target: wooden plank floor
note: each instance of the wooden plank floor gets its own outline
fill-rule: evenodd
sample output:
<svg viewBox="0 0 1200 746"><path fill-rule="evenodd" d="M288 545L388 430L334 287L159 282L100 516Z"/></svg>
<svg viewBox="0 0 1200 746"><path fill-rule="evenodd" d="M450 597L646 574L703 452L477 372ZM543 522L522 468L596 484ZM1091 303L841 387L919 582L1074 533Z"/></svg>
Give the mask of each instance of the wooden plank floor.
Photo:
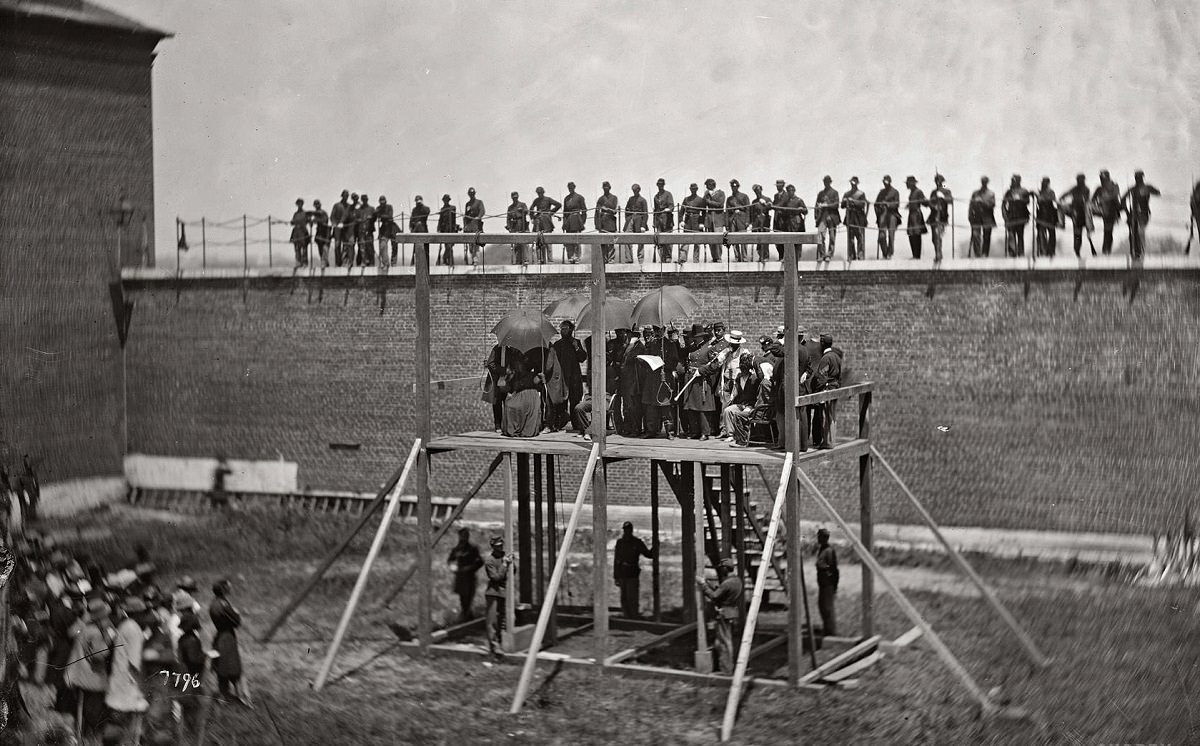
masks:
<svg viewBox="0 0 1200 746"><path fill-rule="evenodd" d="M611 435L606 438L605 456L609 459L645 458L674 462L691 461L706 463L750 464L779 467L783 460L783 453L761 447L737 447L716 439L701 441L689 439L645 439ZM548 433L531 438L514 438L488 431L471 431L432 439L428 447L431 452L459 450L587 456L592 442L568 432ZM838 457L861 456L869 450L869 441L864 439L841 440L833 449L810 451L800 456L798 463Z"/></svg>

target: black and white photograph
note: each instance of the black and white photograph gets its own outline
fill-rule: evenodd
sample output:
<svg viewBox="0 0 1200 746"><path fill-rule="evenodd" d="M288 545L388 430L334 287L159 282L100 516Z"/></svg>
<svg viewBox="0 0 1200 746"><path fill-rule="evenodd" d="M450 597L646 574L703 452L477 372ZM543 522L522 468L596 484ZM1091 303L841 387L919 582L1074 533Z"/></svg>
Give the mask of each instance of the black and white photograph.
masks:
<svg viewBox="0 0 1200 746"><path fill-rule="evenodd" d="M1194 0L899 0L892 2L405 0L0 0L0 746L773 745L1200 746L1200 9Z"/></svg>

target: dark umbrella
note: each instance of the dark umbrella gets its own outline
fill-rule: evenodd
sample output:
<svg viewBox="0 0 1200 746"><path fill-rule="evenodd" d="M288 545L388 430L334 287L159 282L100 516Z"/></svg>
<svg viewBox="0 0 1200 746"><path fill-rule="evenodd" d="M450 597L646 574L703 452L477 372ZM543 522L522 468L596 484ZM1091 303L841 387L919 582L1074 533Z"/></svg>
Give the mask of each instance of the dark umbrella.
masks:
<svg viewBox="0 0 1200 746"><path fill-rule="evenodd" d="M576 319L582 309L590 303L591 297L590 293L575 293L566 296L547 305L542 311L546 316L555 318Z"/></svg>
<svg viewBox="0 0 1200 746"><path fill-rule="evenodd" d="M631 328L632 323L633 303L628 301L615 298L606 298L603 303L604 326L606 330L625 329ZM592 332L592 320L591 305L590 303L580 311L576 320L577 328L581 331Z"/></svg>
<svg viewBox="0 0 1200 746"><path fill-rule="evenodd" d="M535 309L517 309L508 313L490 330L496 337L499 344L515 348L523 352L532 349L547 346L557 332L544 315Z"/></svg>
<svg viewBox="0 0 1200 746"><path fill-rule="evenodd" d="M644 296L634 307L632 314L632 321L640 325L655 325L664 326L678 318L689 317L700 310L700 304L686 287L680 286L665 286Z"/></svg>

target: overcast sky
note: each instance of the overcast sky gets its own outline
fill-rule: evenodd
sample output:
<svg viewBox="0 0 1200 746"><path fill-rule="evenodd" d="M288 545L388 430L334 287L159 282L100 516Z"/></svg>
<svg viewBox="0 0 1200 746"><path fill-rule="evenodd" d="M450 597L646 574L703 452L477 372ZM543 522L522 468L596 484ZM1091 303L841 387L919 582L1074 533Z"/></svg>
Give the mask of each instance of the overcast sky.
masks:
<svg viewBox="0 0 1200 746"><path fill-rule="evenodd" d="M840 190L855 173L872 196L885 172L898 182L911 172L928 191L936 167L963 198L985 172L1002 191L1012 173L1023 173L1027 187L1049 175L1060 192L1076 172L1109 168L1123 185L1138 166L1177 203L1156 209L1155 221L1185 227L1185 199L1200 161L1200 21L1195 0L1151 2L667 2L407 2L368 0L353 2L99 0L106 5L175 35L160 44L154 72L157 239L160 262L173 253L173 218L290 215L295 197L321 198L328 208L342 188L380 195L406 209L417 192L433 203L445 191L461 206L468 185L475 186L490 212L500 212L514 188L527 200L539 183L556 196L574 179L591 206L606 178L623 201L636 180L648 195L661 175L679 200L691 181L740 179L744 189L785 177L811 202L827 172Z"/></svg>

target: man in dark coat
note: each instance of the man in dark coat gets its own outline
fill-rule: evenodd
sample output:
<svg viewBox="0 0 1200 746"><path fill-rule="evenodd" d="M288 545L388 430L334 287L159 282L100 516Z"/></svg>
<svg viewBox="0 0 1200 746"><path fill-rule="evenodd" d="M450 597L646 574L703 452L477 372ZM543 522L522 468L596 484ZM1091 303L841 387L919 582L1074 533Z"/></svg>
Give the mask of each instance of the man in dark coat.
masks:
<svg viewBox="0 0 1200 746"><path fill-rule="evenodd" d="M840 388L843 354L841 350L833 346L832 335L822 334L820 340L822 355L815 369L811 391L816 393ZM836 400L832 400L816 406L820 413L821 426L819 436L814 432L814 442L817 447L823 449L830 449L833 445L831 437L836 414Z"/></svg>
<svg viewBox="0 0 1200 746"><path fill-rule="evenodd" d="M567 184L568 193L563 201L563 231L569 233L580 233L586 228L587 212L586 199L575 191L576 187L574 181ZM580 257L580 244L564 244L567 263L578 264Z"/></svg>
<svg viewBox="0 0 1200 746"><path fill-rule="evenodd" d="M704 194L705 205L705 232L724 232L726 228L725 210L726 206L726 197L723 191L718 188L715 180L710 178L705 181L706 190ZM715 262L722 261L723 246L719 243L709 244L709 251L711 259Z"/></svg>
<svg viewBox="0 0 1200 746"><path fill-rule="evenodd" d="M374 266L375 260L375 208L370 204L368 195L363 194L360 199L360 204L355 214L358 251L355 262L356 266Z"/></svg>
<svg viewBox="0 0 1200 746"><path fill-rule="evenodd" d="M464 527L458 530L459 541L450 553L447 561L454 573L454 592L460 599L460 621L465 622L474 617L472 608L477 586L477 572L485 564L477 546L470 541L470 530Z"/></svg>
<svg viewBox="0 0 1200 746"><path fill-rule="evenodd" d="M939 173L935 175L935 189L930 193L929 204L930 211L928 221L935 254L935 262L940 262L943 257L943 239L946 227L950 223L951 208L953 197L951 191L944 186L944 176Z"/></svg>
<svg viewBox="0 0 1200 746"><path fill-rule="evenodd" d="M1150 218L1150 196L1160 196L1161 192L1155 187L1144 182L1144 171L1138 170L1134 174L1135 184L1122 196L1122 203L1133 228L1132 232L1131 255L1135 258L1140 258L1145 251L1146 235L1146 226Z"/></svg>
<svg viewBox="0 0 1200 746"><path fill-rule="evenodd" d="M414 200L414 205L409 220L409 232L415 234L428 232L428 227L427 223L430 212L430 208L424 204L422 196L417 195ZM416 251L420 251L424 252L424 256L428 259L428 244L424 243L414 243L413 263L415 264Z"/></svg>
<svg viewBox="0 0 1200 746"><path fill-rule="evenodd" d="M640 185L635 183L631 188L633 194L627 201L625 207L626 218L625 216L624 232L645 232L647 228L648 212L649 208L646 199L640 195ZM632 245L624 244L620 247L621 261L630 264L633 260ZM644 263L643 244L637 244L637 263Z"/></svg>
<svg viewBox="0 0 1200 746"><path fill-rule="evenodd" d="M1035 222L1036 226L1035 243L1035 250L1037 256L1055 257L1057 240L1057 228L1060 222L1059 205L1058 200L1048 177L1044 177L1041 182L1041 187L1035 198L1036 210Z"/></svg>
<svg viewBox="0 0 1200 746"><path fill-rule="evenodd" d="M378 205L375 211L375 216L379 221L379 243L378 248L380 264L396 265L398 258L398 239L400 232L399 226L395 223L394 207L388 203L385 196L380 196ZM388 243L390 243L390 255L388 249Z"/></svg>
<svg viewBox="0 0 1200 746"><path fill-rule="evenodd" d="M684 233L693 233L704 232L704 209L706 203L704 197L698 194L698 186L695 182L689 185L690 194L682 200L679 210L679 219ZM700 244L693 244L693 261L699 262L701 249ZM679 257L679 263L687 263L687 250L685 246L680 248Z"/></svg>
<svg viewBox="0 0 1200 746"><path fill-rule="evenodd" d="M894 252L894 237L901 220L899 208L900 194L892 185L890 175L884 175L883 180L883 186L877 195L876 202L874 207L878 232L878 248L883 259L890 259Z"/></svg>
<svg viewBox="0 0 1200 746"><path fill-rule="evenodd" d="M652 370L648 362L642 360L638 367L639 385L644 424L642 438L654 438L658 436L664 425L669 439L674 437L673 399L675 391L675 377L679 361L679 349L675 342L665 338L665 328L660 326L648 326L643 329L645 350L643 354L658 357L663 360L663 365L656 370Z"/></svg>
<svg viewBox="0 0 1200 746"><path fill-rule="evenodd" d="M907 232L912 253L914 259L921 259L922 235L928 231L922 209L928 205L925 195L917 186L917 179L910 175L906 180L906 185L909 190L907 205Z"/></svg>
<svg viewBox="0 0 1200 746"><path fill-rule="evenodd" d="M455 233L459 230L456 207L452 205L450 195L444 194L442 200L443 204L439 210L437 233ZM454 266L453 248L456 244L451 243L442 245L442 251L436 264L444 264L448 266Z"/></svg>
<svg viewBox="0 0 1200 746"><path fill-rule="evenodd" d="M652 549L647 547L643 540L633 535L633 523L625 521L622 528L622 535L616 542L614 550L613 569L614 580L620 591L622 613L625 618L636 619L641 617L639 607L640 593L639 568L639 557L653 559L657 552L657 545Z"/></svg>
<svg viewBox="0 0 1200 746"><path fill-rule="evenodd" d="M1099 175L1100 184L1092 195L1091 206L1091 212L1095 215L1100 216L1103 222L1103 232L1102 253L1106 255L1111 254L1113 242L1113 231L1120 218L1122 208L1119 187L1112 181L1108 170L1102 170Z"/></svg>
<svg viewBox="0 0 1200 746"><path fill-rule="evenodd" d="M330 214L330 219L333 225L337 243L335 247L335 263L338 267L342 266L345 259L349 254L349 245L353 242L354 230L352 220L352 209L349 199L350 193L346 190L342 190L340 201L334 205Z"/></svg>
<svg viewBox="0 0 1200 746"><path fill-rule="evenodd" d="M617 217L619 206L619 202L616 196L611 193L611 184L605 180L602 184L602 194L598 199L596 205L596 214L594 222L597 231L603 233L615 233L618 229ZM606 263L610 263L616 260L615 244L601 244L600 247Z"/></svg>
<svg viewBox="0 0 1200 746"><path fill-rule="evenodd" d="M524 202L520 201L518 191L511 192L512 203L508 206L506 216L506 228L509 233L525 233L529 231L528 208ZM512 264L517 265L527 264L528 260L527 252L529 244L515 243L512 246Z"/></svg>
<svg viewBox="0 0 1200 746"><path fill-rule="evenodd" d="M1006 240L1006 255L1010 257L1024 256L1025 250L1024 231L1030 219L1030 192L1021 185L1021 176L1013 175L1009 188L1002 199L1001 214L1005 222Z"/></svg>
<svg viewBox="0 0 1200 746"><path fill-rule="evenodd" d="M713 379L721 372L721 361L717 359L711 343L711 333L698 323L694 323L686 336L688 349L681 393L677 395L682 403L688 437L707 441L712 430L709 419L717 411L718 405Z"/></svg>
<svg viewBox="0 0 1200 746"><path fill-rule="evenodd" d="M533 223L533 229L539 233L535 246L538 264L543 264L550 259L550 248L540 234L554 231L553 216L563 206L560 202L546 195L543 187L539 186L535 189L537 196L530 204L530 211Z"/></svg>
<svg viewBox="0 0 1200 746"><path fill-rule="evenodd" d="M645 347L639 335L634 331L626 340L620 355L620 392L622 408L622 418L620 434L629 437L640 437L643 431L643 414L641 400L640 380L638 374L638 366L645 364L638 360L639 355L645 354Z"/></svg>
<svg viewBox="0 0 1200 746"><path fill-rule="evenodd" d="M992 230L996 225L995 213L996 201L995 194L988 187L989 179L986 175L980 178L980 189L973 192L970 198L968 209L968 219L971 229L971 252L974 257L989 257L991 234Z"/></svg>
<svg viewBox="0 0 1200 746"><path fill-rule="evenodd" d="M841 207L845 209L845 223L847 227L847 243L848 259L852 261L865 259L865 230L867 226L867 198L864 192L858 187L859 181L858 176L853 176L850 180L850 189L842 194Z"/></svg>
<svg viewBox="0 0 1200 746"><path fill-rule="evenodd" d="M1096 249L1092 243L1091 234L1094 229L1091 217L1090 204L1091 191L1086 184L1086 175L1081 173L1076 176L1076 184L1062 196L1062 207L1066 215L1072 219L1073 241L1073 246L1076 257L1080 256L1083 237L1086 232L1092 255L1097 255Z"/></svg>
<svg viewBox="0 0 1200 746"><path fill-rule="evenodd" d="M817 261L831 261L835 250L837 227L840 223L839 202L839 196L836 190L831 186L832 178L826 174L823 178L824 188L817 194L815 206L815 221L820 240L817 253Z"/></svg>
<svg viewBox="0 0 1200 746"><path fill-rule="evenodd" d="M749 230L750 222L749 212L750 202L749 196L739 191L740 183L735 179L730 182L731 192L725 204L728 231L733 232L745 232ZM733 259L740 262L748 260L746 244L735 244L733 247L734 255Z"/></svg>
<svg viewBox="0 0 1200 746"><path fill-rule="evenodd" d="M665 189L665 179L659 178L656 183L657 190L653 198L653 225L656 233L671 233L674 229L674 218L675 206L673 195ZM668 243L659 243L659 260L663 262L670 262L672 258L672 245Z"/></svg>
<svg viewBox="0 0 1200 746"><path fill-rule="evenodd" d="M468 199L464 206L463 219L463 233L478 233L483 231L483 218L486 213L484 203L476 197L475 188L468 188ZM469 252L467 263L473 265L478 264L479 254L485 245L476 243L471 239L468 244Z"/></svg>
<svg viewBox="0 0 1200 746"><path fill-rule="evenodd" d="M328 251L331 239L330 215L322 209L321 200L314 200L313 209L309 213L309 221L314 227L315 241L317 245L319 256L323 267L329 267Z"/></svg>
<svg viewBox="0 0 1200 746"><path fill-rule="evenodd" d="M579 339L574 336L575 324L569 320L563 320L560 325L560 337L551 346L561 372L564 384L567 390L567 401L551 406L549 426L552 430L556 431L566 428L570 421L570 414L583 398L583 381L581 364L588 359L588 355Z"/></svg>
<svg viewBox="0 0 1200 746"><path fill-rule="evenodd" d="M750 228L751 232L768 232L771 228L771 218L772 202L763 195L762 185L754 184L752 188L755 196L751 201L749 206ZM765 262L769 260L769 251L770 245L766 243L756 244L756 252L758 261Z"/></svg>
<svg viewBox="0 0 1200 746"><path fill-rule="evenodd" d="M816 570L818 593L818 607L822 622L823 636L833 636L837 635L836 626L835 600L839 579L839 574L836 551L829 543L829 533L827 529L822 528L817 531Z"/></svg>

